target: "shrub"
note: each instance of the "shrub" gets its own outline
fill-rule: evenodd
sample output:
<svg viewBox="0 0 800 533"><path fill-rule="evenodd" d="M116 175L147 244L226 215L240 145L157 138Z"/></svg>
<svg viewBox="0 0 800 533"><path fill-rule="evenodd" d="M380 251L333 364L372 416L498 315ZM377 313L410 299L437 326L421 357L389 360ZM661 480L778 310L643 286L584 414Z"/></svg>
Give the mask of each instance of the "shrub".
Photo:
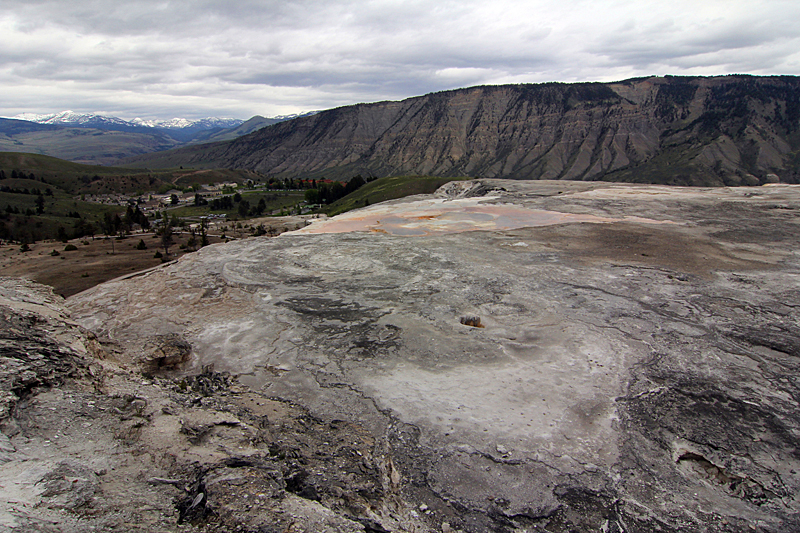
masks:
<svg viewBox="0 0 800 533"><path fill-rule="evenodd" d="M71 244L67 244L64 249L64 251L74 251L78 249L75 245Z"/></svg>
<svg viewBox="0 0 800 533"><path fill-rule="evenodd" d="M156 251L155 255L154 253L154 258L158 259L162 258L162 255L160 251Z"/></svg>
<svg viewBox="0 0 800 533"><path fill-rule="evenodd" d="M27 243L23 243L20 248L20 252L22 252L22 253L30 251L30 247Z"/></svg>
<svg viewBox="0 0 800 533"><path fill-rule="evenodd" d="M57 250L53 249L49 255L54 256L59 256L60 254Z"/></svg>
<svg viewBox="0 0 800 533"><path fill-rule="evenodd" d="M135 247L138 250L144 250L148 248L142 238L139 242Z"/></svg>

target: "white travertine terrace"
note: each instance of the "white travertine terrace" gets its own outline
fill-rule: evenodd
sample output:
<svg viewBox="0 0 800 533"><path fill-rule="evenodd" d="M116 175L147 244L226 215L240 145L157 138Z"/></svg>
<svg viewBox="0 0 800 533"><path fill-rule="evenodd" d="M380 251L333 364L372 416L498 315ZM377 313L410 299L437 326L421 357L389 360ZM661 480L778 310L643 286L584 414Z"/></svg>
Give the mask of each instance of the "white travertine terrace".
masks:
<svg viewBox="0 0 800 533"><path fill-rule="evenodd" d="M321 220L291 233L306 234L343 233L361 231L368 231L401 236L413 236L436 235L469 231L503 231L521 228L573 223L607 223L627 220L645 223L664 223L659 221L638 217L611 218L587 214L578 214L527 208L516 204L486 203L500 197L490 197L455 199L427 199L404 203L381 204L345 213L330 219Z"/></svg>
<svg viewBox="0 0 800 533"><path fill-rule="evenodd" d="M146 339L179 334L193 349L189 373L211 363L267 397L292 400L319 416L350 421L366 428L400 468L399 480L416 479L403 495L426 494L487 517L482 526L459 525L465 531L491 530L492 516L529 525L593 501L606 512L606 496L630 522L645 510L655 523L714 531L723 518L742 527L746 520L770 531L781 531L786 514L800 512L800 470L796 382L780 381L799 372L800 282L800 186L708 190L607 184L483 180L454 187L451 196L419 197L359 209L275 238L254 238L209 247L137 278L106 283L69 299L75 319L115 342L133 365L146 351ZM707 481L714 469L725 474L713 479L747 480L746 490ZM482 328L463 325L464 316L479 316ZM603 514L598 511L593 529L603 531Z"/></svg>

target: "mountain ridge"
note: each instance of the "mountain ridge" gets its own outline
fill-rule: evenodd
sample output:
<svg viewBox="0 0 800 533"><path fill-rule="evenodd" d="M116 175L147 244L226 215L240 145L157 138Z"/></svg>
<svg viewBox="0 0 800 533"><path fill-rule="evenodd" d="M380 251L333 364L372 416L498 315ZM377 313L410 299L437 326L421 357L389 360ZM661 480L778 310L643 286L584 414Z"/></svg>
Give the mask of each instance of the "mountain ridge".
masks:
<svg viewBox="0 0 800 533"><path fill-rule="evenodd" d="M58 113L41 115L30 113L21 114L14 118L0 118L0 151L37 153L84 164L116 165L125 158L169 149L190 144L231 139L281 121L291 119L293 115L268 118L256 116L246 121L238 119L216 118L212 117L191 121L184 119L173 119L165 121L147 121L140 119L127 120L103 115L65 111Z"/></svg>
<svg viewBox="0 0 800 533"><path fill-rule="evenodd" d="M800 79L792 76L765 77L733 75L717 77L661 77L639 78L610 83L557 83L481 86L438 92L399 101L388 101L340 107L275 125L227 142L175 150L127 160L125 164L243 168L278 177L324 177L344 179L356 174L378 177L409 174L490 178L636 181L682 185L752 185L773 181L800 182Z"/></svg>
<svg viewBox="0 0 800 533"><path fill-rule="evenodd" d="M167 120L149 120L138 118L127 120L116 117L92 113L79 113L67 110L58 113L44 114L24 113L11 117L1 117L16 120L21 120L43 124L60 124L73 126L90 125L107 125L136 126L150 128L173 129L196 128L210 129L215 128L234 128L246 121L241 119L216 117L209 117L193 120L178 117Z"/></svg>

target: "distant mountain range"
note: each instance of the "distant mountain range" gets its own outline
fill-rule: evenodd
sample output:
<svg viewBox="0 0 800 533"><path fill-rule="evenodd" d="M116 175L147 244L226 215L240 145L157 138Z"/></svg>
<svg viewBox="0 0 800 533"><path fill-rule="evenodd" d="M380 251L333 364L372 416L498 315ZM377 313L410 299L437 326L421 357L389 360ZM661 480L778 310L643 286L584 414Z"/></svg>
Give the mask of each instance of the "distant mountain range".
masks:
<svg viewBox="0 0 800 533"><path fill-rule="evenodd" d="M345 106L278 124L229 141L192 146L128 159L126 163L152 168L177 166L250 169L272 176L346 179L359 173L364 176L421 175L529 179L605 180L682 185L754 185L777 181L800 184L800 78L789 76L762 77L736 75L717 77L648 77L612 83L555 83L474 87L430 94L404 100Z"/></svg>
<svg viewBox="0 0 800 533"><path fill-rule="evenodd" d="M255 118L226 129L212 118L201 124L144 125L106 117L54 124L6 119L0 121L0 151L32 151L83 163L120 164L152 169L177 167L246 169L281 178L318 178L347 179L358 174L367 177L410 175L527 179L601 180L684 185L755 185L778 181L800 184L800 78L792 76L759 76L735 75L715 77L647 77L611 83L556 83L483 86L440 92L403 100L352 105L296 117Z"/></svg>
<svg viewBox="0 0 800 533"><path fill-rule="evenodd" d="M103 127L107 128L120 127L144 127L162 129L175 129L180 130L189 128L198 129L232 128L244 123L242 119L224 118L207 118L196 120L190 120L182 118L174 118L170 120L161 121L136 118L130 121L119 118L93 114L78 113L68 110L59 113L47 114L41 114L25 113L8 118L43 124L54 124L81 127Z"/></svg>
<svg viewBox="0 0 800 533"><path fill-rule="evenodd" d="M125 158L195 143L228 140L254 131L259 128L313 113L268 118L257 116L246 121L232 118L205 118L197 120L178 118L161 121L136 118L130 121L111 116L64 111L59 113L49 114L24 113L13 117L0 118L0 151L28 152L49 155L78 163L113 165Z"/></svg>

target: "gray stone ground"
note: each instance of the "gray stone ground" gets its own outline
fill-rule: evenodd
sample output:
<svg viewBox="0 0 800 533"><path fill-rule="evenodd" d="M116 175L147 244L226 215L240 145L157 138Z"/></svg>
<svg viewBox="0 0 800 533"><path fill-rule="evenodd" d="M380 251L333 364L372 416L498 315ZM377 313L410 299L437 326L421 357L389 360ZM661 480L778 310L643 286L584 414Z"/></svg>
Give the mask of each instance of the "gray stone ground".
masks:
<svg viewBox="0 0 800 533"><path fill-rule="evenodd" d="M96 475L101 462L117 462L150 507L144 514L162 527L257 531L788 531L800 529L799 375L800 357L800 187L784 185L731 189L700 189L571 182L481 181L447 185L433 197L411 198L354 212L275 238L255 238L209 247L139 277L107 283L68 299L67 309L102 353L96 380L94 390L125 404L115 408L135 422L127 430L96 437L115 452L88 460L67 446L64 461L43 470L43 480L88 479L82 500L68 511L81 520L117 492L112 470ZM17 423L9 442L19 450L31 429ZM68 389L61 385L37 396L56 405ZM55 501L39 494L24 501Z"/></svg>

